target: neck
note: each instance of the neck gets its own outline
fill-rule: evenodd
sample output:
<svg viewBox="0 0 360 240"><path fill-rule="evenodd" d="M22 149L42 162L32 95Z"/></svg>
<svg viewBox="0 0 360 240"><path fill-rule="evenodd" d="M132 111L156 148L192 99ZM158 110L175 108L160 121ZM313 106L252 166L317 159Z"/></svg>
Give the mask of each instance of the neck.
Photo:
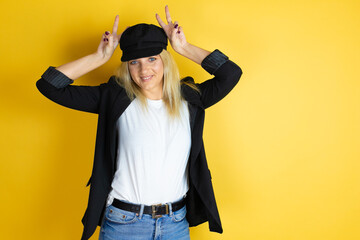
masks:
<svg viewBox="0 0 360 240"><path fill-rule="evenodd" d="M162 99L163 92L161 88L160 90L156 91L150 91L152 92L146 91L142 91L142 92L146 98L153 100L158 100Z"/></svg>

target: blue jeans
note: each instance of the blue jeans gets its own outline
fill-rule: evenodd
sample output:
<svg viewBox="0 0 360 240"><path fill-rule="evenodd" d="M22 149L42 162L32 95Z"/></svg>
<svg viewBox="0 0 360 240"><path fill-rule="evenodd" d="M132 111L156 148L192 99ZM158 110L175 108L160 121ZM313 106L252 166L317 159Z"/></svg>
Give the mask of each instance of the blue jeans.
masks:
<svg viewBox="0 0 360 240"><path fill-rule="evenodd" d="M102 225L100 229L99 240L173 240L190 240L189 231L189 224L186 219L186 206L177 211L173 212L171 208L171 204L169 204L169 214L163 216L158 218L152 218L152 216L148 214L143 214L143 204L139 214L119 209L111 205L106 207L103 220L102 221Z"/></svg>

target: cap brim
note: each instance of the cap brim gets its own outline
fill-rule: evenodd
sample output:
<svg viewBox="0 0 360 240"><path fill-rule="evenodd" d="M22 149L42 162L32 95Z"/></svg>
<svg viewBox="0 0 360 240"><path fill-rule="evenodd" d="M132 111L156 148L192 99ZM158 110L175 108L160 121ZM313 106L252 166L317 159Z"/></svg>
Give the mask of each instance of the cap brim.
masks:
<svg viewBox="0 0 360 240"><path fill-rule="evenodd" d="M141 49L136 51L132 50L131 52L123 52L123 54L121 58L122 63L123 62L140 58L152 56L160 54L164 48L160 47L155 48Z"/></svg>

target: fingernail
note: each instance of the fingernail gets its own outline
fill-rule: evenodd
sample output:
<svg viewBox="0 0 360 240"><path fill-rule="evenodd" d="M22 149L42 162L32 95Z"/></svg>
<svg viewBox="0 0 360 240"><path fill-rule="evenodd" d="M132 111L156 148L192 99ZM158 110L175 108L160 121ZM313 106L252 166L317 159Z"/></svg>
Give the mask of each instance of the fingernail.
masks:
<svg viewBox="0 0 360 240"><path fill-rule="evenodd" d="M180 31L176 32L179 34L180 34Z"/></svg>
<svg viewBox="0 0 360 240"><path fill-rule="evenodd" d="M178 24L174 24L176 25L173 27L177 28L178 26Z"/></svg>
<svg viewBox="0 0 360 240"><path fill-rule="evenodd" d="M107 31L104 33L107 35L111 34Z"/></svg>
<svg viewBox="0 0 360 240"><path fill-rule="evenodd" d="M108 41L108 39L106 38L104 38L104 41Z"/></svg>

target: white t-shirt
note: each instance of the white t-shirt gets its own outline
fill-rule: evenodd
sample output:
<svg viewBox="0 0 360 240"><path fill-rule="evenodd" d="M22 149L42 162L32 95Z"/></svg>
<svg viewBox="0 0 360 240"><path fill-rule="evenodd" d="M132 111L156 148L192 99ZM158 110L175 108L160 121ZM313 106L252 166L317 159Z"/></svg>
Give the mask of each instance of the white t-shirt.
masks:
<svg viewBox="0 0 360 240"><path fill-rule="evenodd" d="M180 119L172 120L168 115L166 107L163 100L153 100L147 99L148 103L148 111L143 109L139 100L135 98L117 121L118 138L117 169L112 184L112 189L108 195L107 205L111 204L114 198L127 201L132 203L149 205L172 202L179 200L185 195L188 189L188 176L187 165L191 144L191 135L188 106L185 101L182 102Z"/></svg>

